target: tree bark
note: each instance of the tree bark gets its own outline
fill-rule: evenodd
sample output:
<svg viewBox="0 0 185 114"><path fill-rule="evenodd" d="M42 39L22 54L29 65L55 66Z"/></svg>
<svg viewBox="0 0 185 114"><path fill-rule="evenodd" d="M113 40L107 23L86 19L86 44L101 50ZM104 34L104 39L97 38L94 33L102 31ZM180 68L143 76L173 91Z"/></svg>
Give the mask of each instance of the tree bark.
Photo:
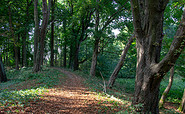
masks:
<svg viewBox="0 0 185 114"><path fill-rule="evenodd" d="M75 48L74 59L73 69L74 71L79 69L79 59L78 58L80 46L80 42L77 41L77 37L76 40L75 46L76 44Z"/></svg>
<svg viewBox="0 0 185 114"><path fill-rule="evenodd" d="M100 37L98 33L99 33L98 30L99 32L98 28L99 30L99 20L100 22L99 13L99 8L97 5L96 11L95 15L96 13L95 23L96 21L95 26L95 33L94 38L95 36L94 49L92 59L92 61L90 71L90 75L94 77L96 73L96 66L97 62L98 52L99 45ZM100 0L96 0L97 4L99 1Z"/></svg>
<svg viewBox="0 0 185 114"><path fill-rule="evenodd" d="M91 76L95 76L96 72L96 68L98 53L98 49L101 36L100 36L101 34L111 22L115 19L116 15L124 9L124 7L129 0L127 0L117 11L110 16L109 17L109 18L105 23L101 29L98 28L99 24L99 13L98 9L99 11L99 6L97 6L96 11L96 17L95 22L96 20L95 29L95 33L94 38L95 36L94 48L93 53L91 66L90 73ZM100 0L96 0L97 4L99 1Z"/></svg>
<svg viewBox="0 0 185 114"><path fill-rule="evenodd" d="M39 24L38 9L38 0L34 0L34 20L35 24L34 35L34 58L33 56L34 64L33 71L36 72L37 72L41 69L39 69L39 65L37 64L40 64L36 61L38 61L39 51L39 47L40 49L39 45L40 33L39 28Z"/></svg>
<svg viewBox="0 0 185 114"><path fill-rule="evenodd" d="M181 112L185 113L185 90L184 88L184 92L181 103L179 107L179 111L183 111Z"/></svg>
<svg viewBox="0 0 185 114"><path fill-rule="evenodd" d="M26 17L25 31L24 36L22 36L23 45L22 46L22 66L28 67L27 66L27 50L26 41L28 37L29 27L28 29L29 21L29 8L33 2L34 1L29 2L29 0L26 0L27 4L26 5L26 15L25 19Z"/></svg>
<svg viewBox="0 0 185 114"><path fill-rule="evenodd" d="M157 1L148 0L150 1L145 1L131 0L131 4L133 16L133 21L135 30L137 50L137 61L136 72L135 91L133 100L133 104L136 108L136 111L139 111L143 113L151 113L158 114L159 112L158 104L159 102L159 89L161 80L174 64L184 48L185 44L185 13L184 11L183 16L175 37L172 43L168 53L160 62L160 56L161 46L163 35L163 17L164 11L168 2L168 0ZM140 104L139 106L137 105Z"/></svg>
<svg viewBox="0 0 185 114"><path fill-rule="evenodd" d="M67 55L66 57L67 53L67 40L66 35L64 35L64 42L63 55L63 67L66 68L66 59ZM66 20L64 18L63 25L63 30L64 34L66 34Z"/></svg>
<svg viewBox="0 0 185 114"><path fill-rule="evenodd" d="M36 72L40 71L41 69L41 65L43 65L43 61L44 51L45 44L44 43L46 35L46 31L48 23L50 12L51 0L48 0L49 4L47 7L47 0L42 0L42 11L43 17L40 33L41 34L37 36L40 36L40 42L38 43L37 44L37 48L38 48L36 52L35 51L36 55L35 58L35 62L33 71ZM35 30L37 32L39 32L39 23L36 22L40 22L38 20L38 11L37 7L38 1L36 0L35 3L35 8L37 9L34 9L35 17L34 16L35 20L35 26L36 26L38 27L34 27L38 29L37 31ZM40 45L38 44L40 43Z"/></svg>
<svg viewBox="0 0 185 114"><path fill-rule="evenodd" d="M159 102L159 108L162 108L165 102L167 96L171 88L173 82L174 70L174 66L173 66L170 71L169 83L167 87L163 93Z"/></svg>
<svg viewBox="0 0 185 114"><path fill-rule="evenodd" d="M130 46L131 46L132 42L133 42L134 36L131 36L123 51L122 52L120 59L118 63L110 77L108 84L108 87L111 88L112 88L115 81L120 70L124 63L125 58Z"/></svg>
<svg viewBox="0 0 185 114"><path fill-rule="evenodd" d="M54 58L55 62L55 66L56 66L60 65L58 63L57 57L58 59L57 55L58 57L58 40L56 40L55 47L56 52L55 55L55 60Z"/></svg>
<svg viewBox="0 0 185 114"><path fill-rule="evenodd" d="M41 27L40 35L41 39L40 44L40 59L39 57L40 66L39 66L40 68L42 64L43 65L44 50L45 46L45 41L44 43L46 35L46 31L49 19L50 12L51 0L48 0L49 3L47 7L47 0L42 0L42 4L43 8L42 6L43 19Z"/></svg>
<svg viewBox="0 0 185 114"><path fill-rule="evenodd" d="M17 40L17 39L14 35L13 25L12 22L12 18L11 5L8 6L9 16L9 26L10 28L11 36L13 39L14 45L14 49L15 63L15 69L18 70L19 70L19 64L18 53Z"/></svg>
<svg viewBox="0 0 185 114"><path fill-rule="evenodd" d="M51 9L52 7L51 14L51 38L50 43L51 47L50 45L51 49L51 55L50 66L54 66L53 62L54 64L54 9L55 5L54 7L55 3L55 0L51 0Z"/></svg>
<svg viewBox="0 0 185 114"><path fill-rule="evenodd" d="M27 64L26 57L27 59L26 54L27 56L26 47L26 43L27 31L26 33L25 31L24 36L22 36L23 45L22 46L22 66L27 66Z"/></svg>
<svg viewBox="0 0 185 114"><path fill-rule="evenodd" d="M18 63L22 64L21 63L21 52L19 44L17 47L18 53ZM20 33L18 33L17 38L17 43L21 42L20 41Z"/></svg>
<svg viewBox="0 0 185 114"><path fill-rule="evenodd" d="M7 79L4 67L3 62L2 64L1 53L0 56L0 82L6 82L7 80Z"/></svg>

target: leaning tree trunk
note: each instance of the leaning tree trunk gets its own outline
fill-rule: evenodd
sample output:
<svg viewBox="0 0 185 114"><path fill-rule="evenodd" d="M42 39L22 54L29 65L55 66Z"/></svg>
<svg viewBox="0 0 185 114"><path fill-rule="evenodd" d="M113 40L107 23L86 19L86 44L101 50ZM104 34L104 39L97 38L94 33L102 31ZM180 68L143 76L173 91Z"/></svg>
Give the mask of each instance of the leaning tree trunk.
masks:
<svg viewBox="0 0 185 114"><path fill-rule="evenodd" d="M185 44L185 12L184 12L182 20L176 33L176 36L173 41L169 50L168 54L160 61L160 56L161 46L163 35L163 16L165 8L168 2L168 0L162 0L163 2L159 1L149 0L145 1L145 0L140 1L136 0L131 0L132 11L133 15L133 20L135 31L136 38L137 54L136 78L135 83L135 91L133 100L133 104L136 108L136 111L139 111L143 113L147 113L158 114L159 112L158 104L159 102L159 89L161 80L174 64L184 48Z"/></svg>
<svg viewBox="0 0 185 114"><path fill-rule="evenodd" d="M162 108L165 102L167 96L171 88L173 82L174 70L174 66L173 66L170 71L169 83L167 87L163 93L159 102L159 108Z"/></svg>
<svg viewBox="0 0 185 114"><path fill-rule="evenodd" d="M181 112L185 113L185 90L184 88L184 92L181 103L179 107L179 111L183 111Z"/></svg>
<svg viewBox="0 0 185 114"><path fill-rule="evenodd" d="M112 74L109 80L108 85L109 88L113 88L112 87L115 81L120 70L124 63L125 58L129 48L130 47L132 42L133 42L134 36L131 36L123 51L122 53L119 61Z"/></svg>

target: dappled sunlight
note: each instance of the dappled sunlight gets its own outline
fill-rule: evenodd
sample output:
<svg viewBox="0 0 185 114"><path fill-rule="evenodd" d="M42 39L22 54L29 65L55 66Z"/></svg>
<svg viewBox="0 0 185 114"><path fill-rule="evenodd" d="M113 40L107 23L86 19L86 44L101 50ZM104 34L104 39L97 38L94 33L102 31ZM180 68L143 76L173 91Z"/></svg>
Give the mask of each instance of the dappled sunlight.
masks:
<svg viewBox="0 0 185 114"><path fill-rule="evenodd" d="M28 103L34 101L34 102L38 100L43 96L41 96L44 92L48 91L44 88L42 87L40 88L32 89L18 90L10 91L4 90L1 92L0 93L0 110L2 113L7 110L11 111L14 108L20 108L21 111L27 102Z"/></svg>

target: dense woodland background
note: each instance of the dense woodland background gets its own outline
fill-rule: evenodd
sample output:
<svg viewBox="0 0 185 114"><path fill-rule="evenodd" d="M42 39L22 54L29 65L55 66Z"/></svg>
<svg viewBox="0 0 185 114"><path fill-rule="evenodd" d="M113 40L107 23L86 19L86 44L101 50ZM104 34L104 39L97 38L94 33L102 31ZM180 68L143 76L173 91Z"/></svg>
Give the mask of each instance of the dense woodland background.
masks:
<svg viewBox="0 0 185 114"><path fill-rule="evenodd" d="M31 68L34 73L40 72L46 66L51 66L67 68L75 71L78 70L90 75L92 77L104 77L108 82L107 86L114 88L114 83L127 83L123 81L131 78L134 89L134 82L136 75L139 76L136 71L139 69L137 65L138 58L137 57L139 47L137 45L140 36L139 32L133 29L138 27L137 22L137 14L133 14L137 8L137 0L69 0L3 0L0 4L0 12L1 16L0 21L0 42L1 66L1 71L4 64L7 73L11 69L21 70L23 68ZM155 3L164 8L164 13L161 18L162 25L162 29L154 29L149 38L153 38L154 34L159 34L155 30L161 31L161 44L152 44L160 47L159 56L156 63L163 60L171 48L172 42L178 35L177 31L181 24L179 23L184 22L185 15L183 13L185 4L184 0L159 0ZM175 91L171 92L168 100L175 101L175 99L180 103L183 96L184 89L184 85L183 81L185 77L185 52L181 45L179 53L177 52L178 57L173 60L174 65L166 65L170 68L164 69L164 74L160 80L159 83L164 80L168 80L170 73L165 74L174 66L174 80L178 80L181 86L175 85L178 88L179 92ZM148 109L145 105L142 111L147 112L158 112L158 109ZM147 26L145 18L146 14L143 13L144 17L141 17L141 26ZM184 42L184 33L181 33L182 39L182 46ZM152 4L153 0L148 0L148 7ZM166 83L160 93L161 95L168 83ZM155 12L150 8L147 9L151 12ZM147 7L147 2L142 1ZM138 100L138 103L143 103L143 101ZM138 6L142 4L141 0ZM144 10L140 7L140 11ZM151 22L156 20L151 19ZM6 79L1 78L1 81ZM138 89L136 86L134 90ZM181 26L185 28L184 25Z"/></svg>

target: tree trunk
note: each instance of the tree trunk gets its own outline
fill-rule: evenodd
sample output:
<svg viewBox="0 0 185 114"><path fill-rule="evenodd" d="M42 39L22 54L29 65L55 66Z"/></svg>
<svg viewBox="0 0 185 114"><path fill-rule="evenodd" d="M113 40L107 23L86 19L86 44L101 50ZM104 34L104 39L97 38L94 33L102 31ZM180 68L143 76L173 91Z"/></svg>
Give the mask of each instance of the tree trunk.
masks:
<svg viewBox="0 0 185 114"><path fill-rule="evenodd" d="M181 103L179 107L179 111L183 111L181 112L185 113L185 90L184 88L184 92Z"/></svg>
<svg viewBox="0 0 185 114"><path fill-rule="evenodd" d="M74 56L74 60L73 69L74 71L79 69L79 63L78 54L79 56L80 43L79 44L77 40L76 43Z"/></svg>
<svg viewBox="0 0 185 114"><path fill-rule="evenodd" d="M67 40L66 35L64 35L64 42L63 55L63 67L66 68L66 59L67 55L66 57L67 53ZM66 34L66 20L64 18L63 25L63 30L64 34Z"/></svg>
<svg viewBox="0 0 185 114"><path fill-rule="evenodd" d="M66 68L66 63L67 63L66 59L67 55L66 57L67 53L67 49L66 42L65 42L63 50L63 67Z"/></svg>
<svg viewBox="0 0 185 114"><path fill-rule="evenodd" d="M72 37L74 36L71 37L70 46L69 59L69 68L73 69L71 68L73 68L74 58L74 44L75 46L74 40L76 40Z"/></svg>
<svg viewBox="0 0 185 114"><path fill-rule="evenodd" d="M93 53L91 66L90 73L91 76L95 76L96 72L96 68L98 53L99 43L99 39L97 39L96 41L95 39L94 49Z"/></svg>
<svg viewBox="0 0 185 114"><path fill-rule="evenodd" d="M46 30L48 23L50 12L51 0L48 0L49 4L47 8L47 0L42 0L42 7L43 5L42 9L43 17L40 33L40 46L38 42L37 47L38 48L36 52L34 53L36 53L34 67L33 71L36 72L40 71L41 69L41 65L43 65L43 61L44 51L45 44L44 43L46 35ZM39 27L39 23L36 22L40 22L38 20L38 11L37 7L38 1L36 0L35 3L35 8L37 9L34 9L34 13L35 25L36 27L34 28L37 28L36 30L35 31L38 29L38 31L36 32L40 32L39 31L38 27L39 29L38 25Z"/></svg>
<svg viewBox="0 0 185 114"><path fill-rule="evenodd" d="M49 3L47 7L47 0L42 0L42 7L43 5L42 9L43 17L41 29L40 34L41 38L40 45L40 55L39 59L40 65L39 67L41 67L42 64L43 66L43 61L44 53L45 43L46 31L49 19L50 12L51 0L48 0Z"/></svg>
<svg viewBox="0 0 185 114"><path fill-rule="evenodd" d="M120 59L112 74L109 80L108 85L109 88L113 88L112 87L115 81L120 70L124 63L125 58L129 48L131 45L133 41L134 37L135 36L131 36L123 51L122 52Z"/></svg>
<svg viewBox="0 0 185 114"><path fill-rule="evenodd" d="M4 67L3 62L2 64L1 53L0 56L0 82L6 82L7 80L7 79Z"/></svg>
<svg viewBox="0 0 185 114"><path fill-rule="evenodd" d="M19 66L18 53L17 40L17 39L14 35L14 33L12 21L12 16L11 12L12 14L11 10L11 6L9 4L8 8L9 14L9 24L11 35L12 39L13 37L14 47L14 52L15 56L14 54L15 58L15 69L18 70L19 70Z"/></svg>
<svg viewBox="0 0 185 114"><path fill-rule="evenodd" d="M158 114L159 112L158 106L159 100L159 89L161 80L174 64L184 48L185 44L185 24L184 26L185 20L185 12L184 12L182 20L176 33L176 36L173 41L169 50L168 54L160 61L160 56L161 46L163 34L163 17L164 11L168 2L168 0L163 0L163 2L159 1L151 1L153 0L145 1L131 0L132 11L133 15L133 21L135 30L137 49L137 61L136 72L135 91L133 100L133 104L136 108L136 111L139 111L143 113L147 113Z"/></svg>
<svg viewBox="0 0 185 114"><path fill-rule="evenodd" d="M25 31L24 36L22 36L23 45L22 46L22 66L27 66L26 55L27 55L26 48L26 43L27 31L26 33Z"/></svg>
<svg viewBox="0 0 185 114"><path fill-rule="evenodd" d="M39 47L40 49L39 44L39 39L40 39L39 35L40 37L39 24L38 9L38 0L34 0L34 19L35 23L34 36L34 58L33 56L34 61L34 65L33 70L34 72L38 72L40 69L39 70L39 65L37 64L40 64L36 61L38 61L39 51Z"/></svg>
<svg viewBox="0 0 185 114"><path fill-rule="evenodd" d="M167 87L163 93L161 98L159 102L159 108L162 108L165 102L167 96L171 88L173 82L174 70L174 66L173 66L170 71L169 83Z"/></svg>
<svg viewBox="0 0 185 114"><path fill-rule="evenodd" d="M6 51L7 49L6 56L6 65L9 66L10 65L9 56L9 38L8 37L7 42Z"/></svg>
<svg viewBox="0 0 185 114"><path fill-rule="evenodd" d="M95 26L95 31L94 38L95 36L94 49L92 59L91 67L90 70L90 74L91 76L95 76L96 72L96 68L98 53L98 51L100 39L99 32L98 33L99 29L98 31L99 27L99 19L100 21L99 14L99 7L97 6L96 10L96 14L95 23L96 21ZM100 0L96 0L97 4L99 1Z"/></svg>
<svg viewBox="0 0 185 114"><path fill-rule="evenodd" d="M54 66L53 62L54 64L54 6L55 8L54 3L55 5L55 0L52 0L51 3L52 12L51 13L52 17L51 15L51 38L50 43L51 47L50 45L51 49L51 55L50 66Z"/></svg>
<svg viewBox="0 0 185 114"><path fill-rule="evenodd" d="M59 65L58 62L57 58L58 54L58 41L56 41L55 46L56 53L55 54L55 60L54 58L55 62L55 66L58 66Z"/></svg>
<svg viewBox="0 0 185 114"><path fill-rule="evenodd" d="M32 0L29 4L29 0L25 0L27 1L26 10L26 18L25 31L24 36L22 36L23 45L22 46L22 66L28 67L27 66L27 51L26 40L28 36L29 29L28 28L29 14L29 7L31 6L32 2Z"/></svg>
<svg viewBox="0 0 185 114"><path fill-rule="evenodd" d="M21 63L21 52L19 44L17 47L18 51L18 63L22 64ZM20 33L18 33L17 39L17 43L21 42L20 41Z"/></svg>

